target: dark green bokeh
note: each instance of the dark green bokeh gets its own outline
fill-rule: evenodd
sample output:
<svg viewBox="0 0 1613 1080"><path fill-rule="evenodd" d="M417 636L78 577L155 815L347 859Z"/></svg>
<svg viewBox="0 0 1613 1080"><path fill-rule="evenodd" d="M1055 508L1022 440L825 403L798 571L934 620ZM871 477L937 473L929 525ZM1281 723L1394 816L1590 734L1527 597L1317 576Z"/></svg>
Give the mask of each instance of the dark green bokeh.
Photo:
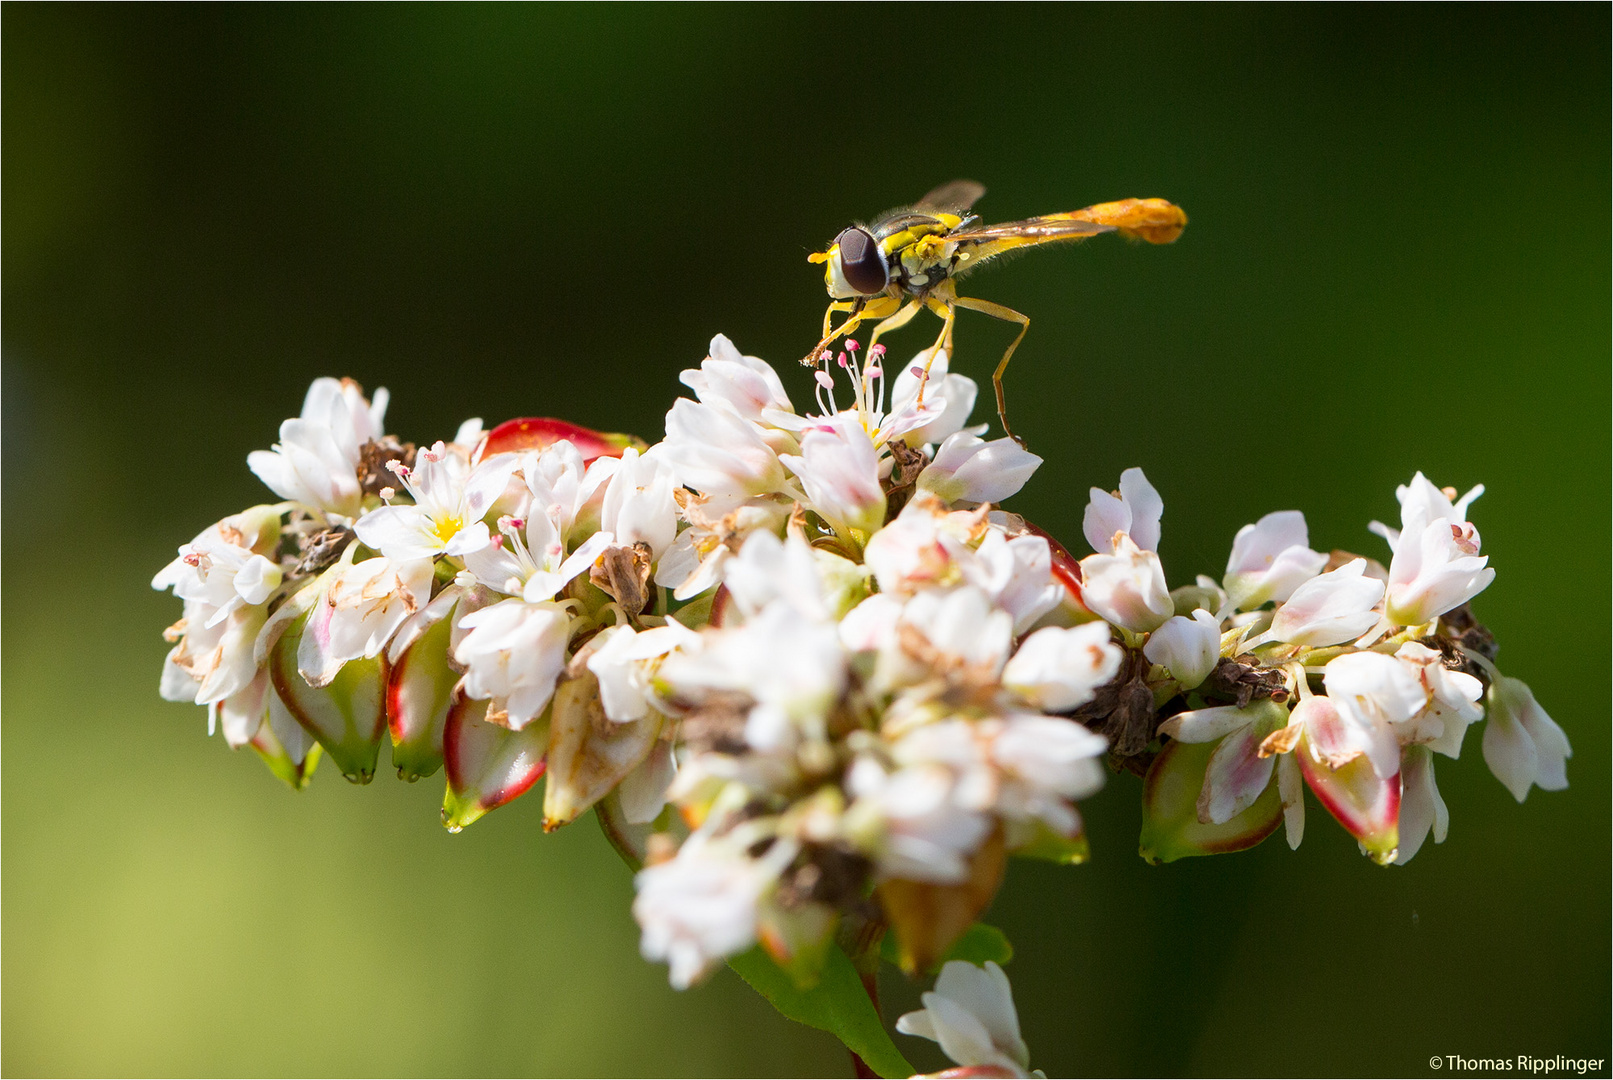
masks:
<svg viewBox="0 0 1613 1080"><path fill-rule="evenodd" d="M1609 28L1606 8L943 8L17 7L4 16L4 1071L8 1073L799 1074L847 1069L834 1041L778 1018L730 974L682 995L637 956L629 877L588 822L545 838L530 798L453 837L436 823L440 781L351 788L328 768L299 796L204 732L202 712L156 699L162 629L178 606L146 585L176 546L210 521L266 496L244 465L320 373L392 388L391 429L414 441L446 435L467 415L549 414L656 437L677 381L716 330L779 365L800 401L811 384L792 363L813 341L825 299L807 255L842 226L960 175L988 183L987 218L1001 220L1133 195L1172 197L1193 215L1183 241L1166 249L1101 240L978 276L971 291L1027 311L1036 321L1009 379L1017 425L1048 461L1014 506L1077 545L1086 489L1140 463L1165 495L1164 561L1174 583L1221 569L1235 528L1273 508L1304 508L1315 544L1382 553L1365 521L1394 515L1393 487L1421 467L1440 484L1489 486L1475 513L1500 576L1478 609L1503 642L1504 669L1527 679L1573 740L1572 789L1515 803L1484 767L1475 730L1460 761L1438 763L1452 834L1403 870L1373 867L1312 801L1306 844L1151 869L1135 858L1138 783L1120 776L1086 806L1096 861L1078 869L1016 864L992 914L1021 949L1011 969L1034 1062L1052 1074L1425 1074L1430 1055L1609 1057ZM958 364L982 381L1010 331L965 315ZM891 1011L913 1006L918 989L890 979ZM897 1037L917 1065L940 1067L929 1045ZM899 354L929 342L929 327L890 339Z"/></svg>

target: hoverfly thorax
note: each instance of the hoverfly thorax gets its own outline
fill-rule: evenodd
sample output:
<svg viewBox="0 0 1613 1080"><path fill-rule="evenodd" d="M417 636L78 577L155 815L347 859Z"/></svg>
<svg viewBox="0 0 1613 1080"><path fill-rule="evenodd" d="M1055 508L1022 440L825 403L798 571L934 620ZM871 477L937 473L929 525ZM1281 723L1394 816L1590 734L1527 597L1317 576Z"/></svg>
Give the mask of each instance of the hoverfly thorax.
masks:
<svg viewBox="0 0 1613 1080"><path fill-rule="evenodd" d="M879 241L868 230L853 225L842 231L836 238L827 258L826 283L830 295L836 299L874 296L884 291L889 283L889 267Z"/></svg>

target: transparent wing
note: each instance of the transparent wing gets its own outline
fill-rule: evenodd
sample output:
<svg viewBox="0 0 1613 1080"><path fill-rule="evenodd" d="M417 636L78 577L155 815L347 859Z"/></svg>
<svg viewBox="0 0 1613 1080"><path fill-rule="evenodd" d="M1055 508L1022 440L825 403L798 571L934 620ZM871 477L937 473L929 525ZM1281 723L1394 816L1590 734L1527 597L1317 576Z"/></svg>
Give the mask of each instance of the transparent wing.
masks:
<svg viewBox="0 0 1613 1080"><path fill-rule="evenodd" d="M970 209L976 201L984 195L986 188L978 182L959 178L939 186L922 197L912 208L918 212L960 214Z"/></svg>
<svg viewBox="0 0 1613 1080"><path fill-rule="evenodd" d="M946 239L962 243L1016 239L1027 242L1077 238L1114 231L1116 226L1086 221L1063 219L1053 216L1048 216L989 226L973 227L949 233Z"/></svg>

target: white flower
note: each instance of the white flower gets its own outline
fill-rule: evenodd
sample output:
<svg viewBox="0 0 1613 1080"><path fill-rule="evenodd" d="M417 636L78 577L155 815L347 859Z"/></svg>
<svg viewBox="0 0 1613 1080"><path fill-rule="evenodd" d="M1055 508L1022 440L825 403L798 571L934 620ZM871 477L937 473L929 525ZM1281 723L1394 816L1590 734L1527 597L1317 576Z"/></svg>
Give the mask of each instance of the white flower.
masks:
<svg viewBox="0 0 1613 1080"><path fill-rule="evenodd" d="M465 555L466 568L487 587L538 604L552 599L574 578L587 570L604 551L618 541L609 531L598 531L606 485L612 481L619 461L603 457L585 467L580 453L570 442L561 441L523 460L522 467L530 495L525 518L500 519L501 536L492 544ZM587 537L568 555L568 542L579 535Z"/></svg>
<svg viewBox="0 0 1613 1080"><path fill-rule="evenodd" d="M674 589L673 598L682 602L715 587L721 581L727 565L740 545L738 541L756 532L777 532L784 527L790 512L789 506L779 500L767 498L748 500L721 513L712 513L707 503L699 495L685 499L682 513L692 524L681 532L657 562L654 580L658 586Z"/></svg>
<svg viewBox="0 0 1613 1080"><path fill-rule="evenodd" d="M1565 762L1573 753L1564 732L1539 705L1528 686L1519 679L1496 674L1488 694L1489 715L1482 742L1483 756L1494 774L1520 803L1524 801L1532 784L1547 790L1562 790L1568 786Z"/></svg>
<svg viewBox="0 0 1613 1080"><path fill-rule="evenodd" d="M1159 543L1163 502L1157 491L1148 481L1140 468L1131 468L1122 472L1119 491L1112 494L1093 487L1090 491L1090 499L1083 518L1083 533L1097 553L1106 554L1115 551L1114 538L1117 533L1127 533L1137 547L1145 551L1156 551Z"/></svg>
<svg viewBox="0 0 1613 1080"><path fill-rule="evenodd" d="M906 594L929 586L955 584L962 578L958 558L980 526L979 514L966 511L950 511L938 498L921 492L911 500L894 519L870 538L864 548L864 562L873 572L883 593Z"/></svg>
<svg viewBox="0 0 1613 1080"><path fill-rule="evenodd" d="M226 518L202 531L189 543L179 548L178 557L153 578L152 587L159 590L171 588L176 597L210 607L203 624L209 627L225 620L239 608L264 604L282 582L282 569L264 555L274 553L279 541L280 514L271 507L260 507Z"/></svg>
<svg viewBox="0 0 1613 1080"><path fill-rule="evenodd" d="M1221 631L1219 623L1209 611L1199 608L1193 611L1192 617L1173 616L1151 634L1144 647L1144 655L1150 662L1162 665L1184 690L1200 686L1220 660Z"/></svg>
<svg viewBox="0 0 1613 1080"><path fill-rule="evenodd" d="M1008 539L1001 530L994 527L988 529L976 550L971 553L960 545L948 542L955 549L959 569L966 581L980 589L997 606L1013 616L1015 635L1027 630L1042 616L1056 607L1065 594L1063 586L1052 578L1052 551L1043 536L1025 535Z"/></svg>
<svg viewBox="0 0 1613 1080"><path fill-rule="evenodd" d="M745 617L753 617L771 604L782 603L804 618L825 622L830 617L822 593L818 564L813 551L802 538L793 535L784 541L771 532L754 532L746 539L738 556L725 565L723 580L738 611Z"/></svg>
<svg viewBox="0 0 1613 1080"><path fill-rule="evenodd" d="M845 816L845 828L854 841L871 854L887 877L949 884L963 881L967 875L966 859L986 838L991 828L984 815L958 805L953 796L955 783L953 770L938 764L913 764L890 773L869 757L859 757L848 771L845 786L854 799Z"/></svg>
<svg viewBox="0 0 1613 1080"><path fill-rule="evenodd" d="M362 493L357 474L363 445L382 438L388 394L384 388L377 390L372 403L364 398L362 388L352 381L321 378L310 384L300 417L282 422L279 441L271 451L255 451L248 456L248 467L282 498L297 502L312 510L350 520L362 510Z"/></svg>
<svg viewBox="0 0 1613 1080"><path fill-rule="evenodd" d="M1313 578L1300 585L1276 611L1270 630L1273 639L1297 645L1319 647L1340 644L1358 638L1376 625L1380 617L1374 609L1384 594L1384 584L1377 579L1364 576L1366 565L1365 559L1355 559L1337 569Z"/></svg>
<svg viewBox="0 0 1613 1080"><path fill-rule="evenodd" d="M684 990L731 955L744 951L755 943L758 906L773 887L782 868L777 854L793 854L784 842L776 842L763 859L750 859L741 843L730 837L711 837L698 833L689 837L670 861L645 868L636 875L633 913L642 928L641 953L646 959L668 961L672 986Z"/></svg>
<svg viewBox="0 0 1613 1080"><path fill-rule="evenodd" d="M222 621L213 619L216 609L200 601L186 601L183 618L166 632L168 640L179 640L165 659L159 691L165 700L207 705L224 700L240 692L252 683L259 669L254 650L256 639L265 621L265 609L258 606L240 606Z"/></svg>
<svg viewBox="0 0 1613 1080"><path fill-rule="evenodd" d="M701 403L726 410L742 420L759 424L765 411L774 410L793 413L793 406L776 372L765 362L754 356L742 355L726 335L718 334L711 341L709 354L698 369L687 369L680 374L680 381L694 390Z"/></svg>
<svg viewBox="0 0 1613 1080"><path fill-rule="evenodd" d="M549 517L556 532L564 539L569 540L598 530L606 489L620 463L617 458L601 457L585 464L581 451L570 441L560 440L536 453L528 453L522 460L522 470L530 496L528 512L540 513Z"/></svg>
<svg viewBox="0 0 1613 1080"><path fill-rule="evenodd" d="M994 605L986 594L971 585L949 590L926 590L908 601L901 621L922 636L943 658L943 663L955 662L974 667L993 677L999 674L1011 648L1013 631L1012 616Z"/></svg>
<svg viewBox="0 0 1613 1080"><path fill-rule="evenodd" d="M1428 694L1414 666L1382 653L1364 652L1338 656L1325 665L1324 686L1341 722L1340 740L1353 754L1365 752L1379 778L1387 779L1397 774L1400 766L1400 747L1393 725L1403 724L1422 712L1429 702ZM1329 761L1335 767L1343 761Z"/></svg>
<svg viewBox="0 0 1613 1080"><path fill-rule="evenodd" d="M1479 555L1481 539L1475 527L1466 519L1467 507L1485 491L1481 484L1454 501L1455 489L1438 489L1418 471L1410 484L1396 488L1402 511L1402 527L1399 531L1374 520L1369 527L1390 542L1394 553L1389 570L1387 616L1399 625L1419 626L1471 599L1494 581L1495 570L1487 568L1487 557Z"/></svg>
<svg viewBox="0 0 1613 1080"><path fill-rule="evenodd" d="M949 961L944 965L933 990L921 995L925 1009L901 1015L896 1024L897 1031L937 1041L946 1055L964 1069L997 1068L1017 1078L1042 1074L1027 1072L1030 1054L1022 1038L1008 979L996 963L988 960L983 968L961 961Z"/></svg>
<svg viewBox="0 0 1613 1080"><path fill-rule="evenodd" d="M667 415L663 454L680 482L706 494L739 499L776 492L784 485L787 477L776 453L763 437L757 426L725 409L679 398Z"/></svg>
<svg viewBox="0 0 1613 1080"><path fill-rule="evenodd" d="M846 681L845 657L833 624L805 618L787 604L774 603L739 627L705 632L699 653L677 652L665 659L659 675L680 698L698 699L712 692L744 693L753 700L746 729L746 740L756 749L765 751L790 747L801 732L818 737L827 714L843 692Z"/></svg>
<svg viewBox="0 0 1613 1080"><path fill-rule="evenodd" d="M825 355L822 368L816 373L818 414L804 417L771 409L764 416L765 421L785 431L801 432L815 425L828 424L834 426L849 424L861 427L884 463L887 445L898 440L914 446L920 439L919 431L936 432L933 437L940 438L952 431L940 429L945 404L927 396L923 406L918 405L916 388L909 394L897 393L892 409L885 411L886 381L883 366L884 348L880 347L864 361L858 358L856 342L848 341L846 350L835 357L850 387L851 399L843 409L836 399L838 384L830 369L830 358ZM881 473L888 471L888 465L882 465Z"/></svg>
<svg viewBox="0 0 1613 1080"><path fill-rule="evenodd" d="M1038 817L1066 836L1079 827L1079 817L1061 800L1078 800L1096 793L1104 785L1105 771L1100 759L1108 747L1107 740L1070 719L1015 712L1000 721L987 721L983 726L991 734L990 753L992 762L1007 774L995 810L1008 817Z"/></svg>
<svg viewBox="0 0 1613 1080"><path fill-rule="evenodd" d="M1082 598L1090 610L1112 623L1135 632L1153 631L1174 615L1174 603L1165 584L1163 568L1155 551L1141 549L1125 531L1117 531L1114 535L1113 554L1094 554L1081 560L1082 578Z"/></svg>
<svg viewBox="0 0 1613 1080"><path fill-rule="evenodd" d="M445 555L461 557L484 548L491 542L491 533L482 519L502 492L521 459L515 454L498 454L471 469L466 460L439 441L431 449L418 452L413 469L392 461L389 466L413 500L413 505L387 505L365 514L354 525L355 534L367 546L394 560L427 559Z"/></svg>
<svg viewBox="0 0 1613 1080"><path fill-rule="evenodd" d="M1470 600L1494 581L1495 571L1487 567L1488 556L1479 556L1480 537L1471 523L1436 519L1417 529L1399 532L1389 570L1387 614L1397 625L1419 626Z"/></svg>
<svg viewBox="0 0 1613 1080"><path fill-rule="evenodd" d="M594 649L586 661L588 669L598 678L602 704L607 718L618 723L640 720L661 705L653 685L654 673L665 656L680 648L699 649L701 641L700 635L670 618L665 625L637 632L631 626L623 625L602 631Z"/></svg>
<svg viewBox="0 0 1613 1080"><path fill-rule="evenodd" d="M459 625L470 630L454 651L454 659L466 669L464 689L471 698L492 699L491 718L495 709L507 714L506 725L518 731L545 711L565 664L571 618L562 606L510 599L472 613L461 619Z"/></svg>
<svg viewBox="0 0 1613 1080"><path fill-rule="evenodd" d="M1265 515L1256 524L1243 526L1236 535L1223 582L1232 604L1243 610L1252 610L1269 601L1286 601L1301 584L1320 573L1327 561L1327 556L1308 548L1308 530L1303 514L1298 511L1281 511Z"/></svg>
<svg viewBox="0 0 1613 1080"><path fill-rule="evenodd" d="M920 490L930 491L948 502L984 503L1000 502L1018 492L1042 462L1041 458L1024 449L1011 438L1003 438L987 442L966 431L958 431L947 438L940 446L933 461L920 472L916 485Z"/></svg>
<svg viewBox="0 0 1613 1080"><path fill-rule="evenodd" d="M1108 624L1096 622L1072 628L1045 627L1028 636L1007 663L1002 673L1002 683L1034 707L1050 712L1067 712L1091 700L1097 688L1110 681L1119 670L1123 652L1111 641Z"/></svg>
<svg viewBox="0 0 1613 1080"><path fill-rule="evenodd" d="M393 559L378 557L341 568L332 577L323 602L329 606L328 639L324 644L325 657L336 667L350 659L378 656L406 619L429 603L433 569L430 559ZM317 677L310 668L303 673L314 685L323 685L336 671L328 667ZM314 633L304 634L305 645L313 643Z"/></svg>
<svg viewBox="0 0 1613 1080"><path fill-rule="evenodd" d="M873 533L885 522L886 496L880 481L879 454L868 432L858 420L858 414L848 411L805 430L800 437L801 455L781 455L779 459L798 477L813 509L838 528Z"/></svg>
<svg viewBox="0 0 1613 1080"><path fill-rule="evenodd" d="M1482 684L1473 676L1447 668L1440 653L1415 642L1407 642L1396 651L1395 657L1410 667L1419 680L1426 694L1426 707L1410 721L1396 726L1396 733L1402 744L1426 743L1430 749L1454 758L1458 757L1465 732L1470 724L1482 718L1483 710L1477 704L1483 690Z"/></svg>
<svg viewBox="0 0 1613 1080"><path fill-rule="evenodd" d="M1450 814L1435 784L1433 757L1427 747L1408 746L1404 755L1401 770L1401 794L1398 823L1398 848L1395 865L1404 865L1416 854L1431 831L1436 843L1443 843L1448 832Z"/></svg>
<svg viewBox="0 0 1613 1080"><path fill-rule="evenodd" d="M652 560L658 559L674 540L677 530L677 508L673 495L675 480L657 451L641 454L630 446L623 453L605 491L601 513L600 530L613 534L616 545L629 546L641 542L650 547Z"/></svg>
<svg viewBox="0 0 1613 1080"><path fill-rule="evenodd" d="M977 384L967 376L948 373L949 359L947 351L938 349L925 377L923 363L927 350L917 355L912 362L897 375L891 390L892 414L902 414L916 409L921 386L924 394L924 415L933 418L905 434L904 441L913 446L944 443L950 436L965 429L978 394ZM985 425L978 425L970 432L977 435L985 430Z"/></svg>

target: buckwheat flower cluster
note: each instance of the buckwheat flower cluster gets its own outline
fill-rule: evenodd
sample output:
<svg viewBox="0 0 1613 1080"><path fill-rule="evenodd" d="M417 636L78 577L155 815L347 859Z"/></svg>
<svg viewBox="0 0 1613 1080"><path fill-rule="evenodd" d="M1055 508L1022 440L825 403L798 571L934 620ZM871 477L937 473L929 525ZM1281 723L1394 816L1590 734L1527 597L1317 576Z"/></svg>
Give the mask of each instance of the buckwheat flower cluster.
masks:
<svg viewBox="0 0 1613 1080"><path fill-rule="evenodd" d="M849 960L866 976L882 950L910 971L932 971L965 942L1001 884L1008 855L1077 863L1089 857L1080 805L1116 770L1142 776L1142 854L1152 862L1249 848L1284 824L1291 847L1303 838L1306 788L1378 863L1405 862L1449 827L1434 775L1435 755L1458 758L1468 727L1486 717L1482 756L1513 795L1565 787L1569 741L1523 683L1497 670L1495 642L1469 604L1494 579L1464 497L1417 476L1399 491L1400 527L1371 526L1389 545L1387 559L1313 549L1300 511L1277 511L1237 532L1223 576L1171 589L1160 554L1164 500L1138 468L1088 498L1082 529L1093 553L1081 558L1002 505L1029 480L1042 459L969 423L978 388L937 353L888 376L884 352L848 346L814 372L814 403L799 410L773 368L719 336L671 409L659 444L539 418L462 425L452 439L418 447L385 433L385 390L370 398L351 380L318 379L274 446L247 461L278 499L208 525L152 582L184 601L160 682L164 697L201 704L232 747L251 746L278 776L301 788L326 754L350 781L369 783L385 746L401 779L444 773L443 823L455 832L532 789L540 777L545 831L590 811L637 873L634 909L646 957L667 963L678 988L754 953L806 988ZM961 1065L1022 1074L1027 1062L1000 970L948 967L906 1030L938 1038Z"/></svg>
<svg viewBox="0 0 1613 1080"><path fill-rule="evenodd" d="M1569 742L1520 681L1499 674L1495 639L1473 616L1468 603L1495 578L1467 512L1482 486L1461 497L1418 474L1397 492L1403 527L1370 524L1390 544L1389 563L1339 550L1312 551L1304 516L1296 510L1272 513L1238 531L1222 581L1207 578L1167 593L1157 553L1163 501L1139 470L1132 469L1113 494L1094 489L1085 516L1085 534L1097 553L1081 560L1081 600L1114 628L1128 655L1123 678L1076 715L1111 738L1111 761L1145 775L1143 856L1155 861L1252 847L1284 822L1291 848L1304 836L1306 786L1376 862L1405 864L1429 837L1444 841L1450 818L1435 782L1433 754L1458 758L1469 726L1490 714L1483 740L1485 761L1520 802L1534 784L1550 790L1565 788Z"/></svg>

